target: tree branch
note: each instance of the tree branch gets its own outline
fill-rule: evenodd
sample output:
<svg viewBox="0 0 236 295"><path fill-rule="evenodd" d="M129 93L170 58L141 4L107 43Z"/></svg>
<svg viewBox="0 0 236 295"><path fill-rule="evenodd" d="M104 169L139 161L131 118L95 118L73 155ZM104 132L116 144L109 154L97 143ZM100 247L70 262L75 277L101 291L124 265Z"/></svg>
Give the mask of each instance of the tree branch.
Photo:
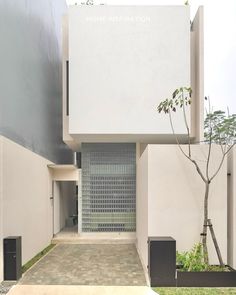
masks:
<svg viewBox="0 0 236 295"><path fill-rule="evenodd" d="M170 109L169 112L168 111L171 126L172 132L175 137L176 142L179 148L183 154L186 158L190 158L188 156L183 150L180 144L177 136L174 129L173 124L171 113Z"/></svg>
<svg viewBox="0 0 236 295"><path fill-rule="evenodd" d="M209 167L211 152L212 143L212 139L210 135L210 140L208 149L208 153L206 167L206 175L208 182L209 180Z"/></svg>
<svg viewBox="0 0 236 295"><path fill-rule="evenodd" d="M188 158L195 166L198 173L202 179L205 183L209 182L204 176L201 171L199 166L198 165L196 161L190 158Z"/></svg>
<svg viewBox="0 0 236 295"><path fill-rule="evenodd" d="M210 122L209 120L210 128L210 138L208 150L207 160L206 167L206 175L208 182L209 180L209 166L211 153L212 141L212 120L210 115ZM209 109L209 114L211 111L210 99L208 97Z"/></svg>
<svg viewBox="0 0 236 295"><path fill-rule="evenodd" d="M182 92L183 108L184 120L187 131L188 137L188 154L190 158L191 156L191 147L190 132L189 127L187 121L185 107L184 92L183 90Z"/></svg>
<svg viewBox="0 0 236 295"><path fill-rule="evenodd" d="M227 155L232 148L236 145L236 142L234 142L226 152L225 155Z"/></svg>
<svg viewBox="0 0 236 295"><path fill-rule="evenodd" d="M173 124L171 113L170 109L168 113L169 115L170 123L173 135L175 136L176 142L178 146L178 147L185 157L192 162L195 166L198 173L204 182L207 183L207 179L204 176L200 169L200 168L195 160L194 160L189 156L185 153L180 144L177 136L174 129Z"/></svg>

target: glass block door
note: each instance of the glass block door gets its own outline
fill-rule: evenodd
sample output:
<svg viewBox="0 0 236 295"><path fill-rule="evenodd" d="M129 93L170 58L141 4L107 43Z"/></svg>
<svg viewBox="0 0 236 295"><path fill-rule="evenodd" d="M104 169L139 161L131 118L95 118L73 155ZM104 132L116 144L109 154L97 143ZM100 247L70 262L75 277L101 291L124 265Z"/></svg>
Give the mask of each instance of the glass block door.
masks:
<svg viewBox="0 0 236 295"><path fill-rule="evenodd" d="M82 232L131 232L136 230L136 144L130 143L83 143L82 146Z"/></svg>

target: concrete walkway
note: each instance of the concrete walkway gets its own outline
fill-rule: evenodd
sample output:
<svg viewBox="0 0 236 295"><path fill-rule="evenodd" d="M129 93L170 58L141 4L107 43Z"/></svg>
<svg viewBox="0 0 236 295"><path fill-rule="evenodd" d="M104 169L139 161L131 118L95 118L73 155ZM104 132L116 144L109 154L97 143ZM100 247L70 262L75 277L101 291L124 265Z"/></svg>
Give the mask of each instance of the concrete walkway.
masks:
<svg viewBox="0 0 236 295"><path fill-rule="evenodd" d="M102 286L147 286L142 266L138 255L135 246L130 244L126 245L94 245L68 244L59 244L26 273L18 283L24 285L79 285Z"/></svg>
<svg viewBox="0 0 236 295"><path fill-rule="evenodd" d="M28 285L17 285L11 289L8 295L79 295L119 295L159 295L154 292L151 288L142 286L137 287L123 286L61 286L57 285L55 286L49 285L51 286L34 285L36 286Z"/></svg>

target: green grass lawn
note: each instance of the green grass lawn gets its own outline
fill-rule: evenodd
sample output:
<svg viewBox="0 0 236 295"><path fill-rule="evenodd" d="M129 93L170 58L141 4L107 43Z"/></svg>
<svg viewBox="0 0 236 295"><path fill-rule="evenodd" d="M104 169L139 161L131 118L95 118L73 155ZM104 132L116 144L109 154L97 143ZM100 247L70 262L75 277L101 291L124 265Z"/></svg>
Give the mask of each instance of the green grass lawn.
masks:
<svg viewBox="0 0 236 295"><path fill-rule="evenodd" d="M227 295L236 294L236 288L153 288L154 291L161 295L220 295L222 294Z"/></svg>

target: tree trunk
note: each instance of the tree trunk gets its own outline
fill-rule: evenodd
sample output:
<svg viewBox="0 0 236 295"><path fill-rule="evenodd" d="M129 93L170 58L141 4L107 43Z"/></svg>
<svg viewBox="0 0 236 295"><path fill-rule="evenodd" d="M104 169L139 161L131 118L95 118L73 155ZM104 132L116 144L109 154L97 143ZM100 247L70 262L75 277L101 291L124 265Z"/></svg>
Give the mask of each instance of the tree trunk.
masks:
<svg viewBox="0 0 236 295"><path fill-rule="evenodd" d="M207 243L207 233L208 215L208 203L209 191L209 187L210 183L207 181L205 184L205 189L204 206L204 216L203 227L202 236L203 236L202 240L203 248L204 262L207 264L209 264L208 254Z"/></svg>

